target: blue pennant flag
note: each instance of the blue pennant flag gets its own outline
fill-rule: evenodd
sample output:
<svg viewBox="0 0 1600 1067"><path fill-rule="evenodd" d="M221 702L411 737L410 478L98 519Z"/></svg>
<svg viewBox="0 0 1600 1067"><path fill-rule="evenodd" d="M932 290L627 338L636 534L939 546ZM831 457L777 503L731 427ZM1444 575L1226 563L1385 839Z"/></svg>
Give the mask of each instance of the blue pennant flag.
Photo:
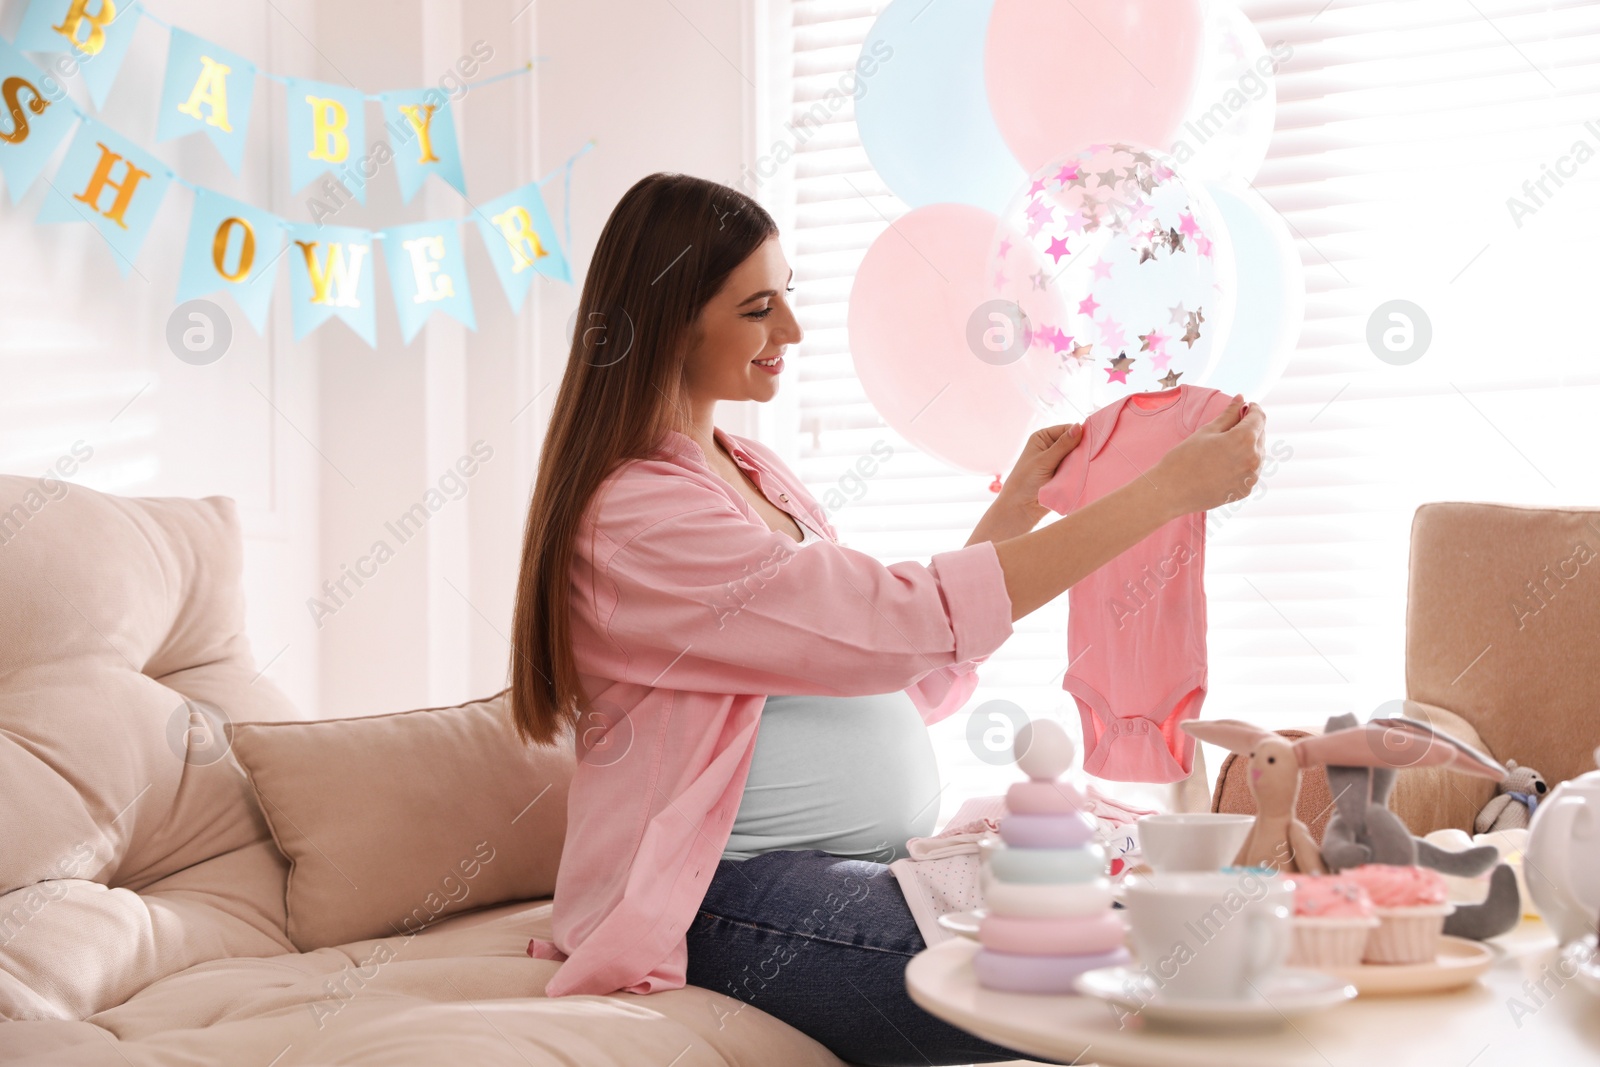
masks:
<svg viewBox="0 0 1600 1067"><path fill-rule="evenodd" d="M117 254L119 270L127 276L172 179L172 172L161 162L99 122L85 117L52 181L37 222L84 221L94 226Z"/></svg>
<svg viewBox="0 0 1600 1067"><path fill-rule="evenodd" d="M285 224L290 242L286 252L289 263L295 337L298 341L335 314L344 321L371 346L376 347L376 324L374 298L372 233L363 229L312 224Z"/></svg>
<svg viewBox="0 0 1600 1067"><path fill-rule="evenodd" d="M459 234L459 221L443 220L392 227L382 232L386 262L404 342L409 343L433 311L442 311L474 330L476 325Z"/></svg>
<svg viewBox="0 0 1600 1067"><path fill-rule="evenodd" d="M278 261L284 247L284 224L276 215L197 186L176 300L179 304L222 288L230 294L259 334L264 332Z"/></svg>
<svg viewBox="0 0 1600 1067"><path fill-rule="evenodd" d="M288 78L286 84L291 193L298 192L326 171L333 173L360 203L365 204L367 179L363 165L366 142L364 128L364 95L358 90L321 82ZM314 206L313 217L321 218ZM343 204L334 203L333 211Z"/></svg>
<svg viewBox="0 0 1600 1067"><path fill-rule="evenodd" d="M114 0L32 0L18 31L15 47L23 51L71 53L76 67L81 70L95 107L103 109L114 81L130 45L142 11L140 0L131 0L125 3Z"/></svg>
<svg viewBox="0 0 1600 1067"><path fill-rule="evenodd" d="M484 241L513 311L520 311L535 272L568 283L572 281L568 263L556 238L555 230L536 181L479 206L475 214Z"/></svg>
<svg viewBox="0 0 1600 1067"><path fill-rule="evenodd" d="M5 176L12 203L16 203L32 185L45 164L72 128L78 115L61 83L35 66L8 42L0 38L0 127L0 170Z"/></svg>
<svg viewBox="0 0 1600 1067"><path fill-rule="evenodd" d="M175 27L171 34L155 140L165 141L199 131L207 133L235 174L240 173L249 123L256 69L252 62Z"/></svg>
<svg viewBox="0 0 1600 1067"><path fill-rule="evenodd" d="M389 145L392 150L403 200L409 202L431 172L466 196L466 192L455 122L448 95L438 88L395 91L379 94Z"/></svg>

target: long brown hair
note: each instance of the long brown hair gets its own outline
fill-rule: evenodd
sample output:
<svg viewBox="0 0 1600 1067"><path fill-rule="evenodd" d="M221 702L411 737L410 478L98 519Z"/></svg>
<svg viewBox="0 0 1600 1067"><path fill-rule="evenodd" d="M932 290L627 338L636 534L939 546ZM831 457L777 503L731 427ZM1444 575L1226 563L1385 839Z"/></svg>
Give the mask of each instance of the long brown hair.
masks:
<svg viewBox="0 0 1600 1067"><path fill-rule="evenodd" d="M654 173L635 183L617 203L601 232L581 292L568 359L543 445L525 527L511 638L510 691L512 713L519 736L532 743L551 744L580 717L582 695L571 639L571 570L581 523L601 482L627 460L648 456L669 429L682 429L677 416L685 360L697 316L735 268L778 231L772 216L750 197L718 183L678 173Z"/></svg>

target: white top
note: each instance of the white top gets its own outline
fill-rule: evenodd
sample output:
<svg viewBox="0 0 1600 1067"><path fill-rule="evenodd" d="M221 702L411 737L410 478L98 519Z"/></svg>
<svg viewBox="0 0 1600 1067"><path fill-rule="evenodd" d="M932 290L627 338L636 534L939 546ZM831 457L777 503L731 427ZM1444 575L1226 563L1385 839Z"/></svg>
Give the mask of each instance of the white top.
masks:
<svg viewBox="0 0 1600 1067"><path fill-rule="evenodd" d="M939 811L940 777L931 738L917 708L905 691L861 696L769 695L764 705L741 803L722 858L744 860L766 851L816 849L840 856L886 863L907 856L906 840L933 834ZM797 517L804 536L801 547L826 539Z"/></svg>
<svg viewBox="0 0 1600 1067"><path fill-rule="evenodd" d="M823 538L807 524L796 516L792 516L803 531L803 539L798 543L801 547L824 540Z"/></svg>

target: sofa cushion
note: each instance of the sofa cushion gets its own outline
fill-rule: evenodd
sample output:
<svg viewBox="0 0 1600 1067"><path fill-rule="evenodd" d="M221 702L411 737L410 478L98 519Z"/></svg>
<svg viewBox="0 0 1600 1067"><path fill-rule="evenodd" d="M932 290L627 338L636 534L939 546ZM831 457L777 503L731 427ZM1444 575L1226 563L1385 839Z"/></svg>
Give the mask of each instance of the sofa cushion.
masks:
<svg viewBox="0 0 1600 1067"><path fill-rule="evenodd" d="M0 615L0 822L0 894L47 878L76 877L137 889L195 863L264 838L265 830L238 769L195 750L215 744L211 728L224 718L272 720L304 718L257 667L245 635L241 537L231 499L122 498L55 481L56 497L45 497L35 479L0 475Z"/></svg>
<svg viewBox="0 0 1600 1067"><path fill-rule="evenodd" d="M0 1067L125 1067L129 1064L252 1064L285 1067L472 1065L476 1067L636 1067L640 1065L683 1067L844 1067L824 1046L771 1015L718 992L692 986L643 996L625 993L545 998L542 990L561 964L525 955L530 935L549 937L549 902L528 902L466 913L436 922L418 933L367 940L303 954L217 960L165 978L123 1004L85 1022L39 1021L6 1024L0 1044Z"/></svg>
<svg viewBox="0 0 1600 1067"><path fill-rule="evenodd" d="M567 791L576 758L572 743L531 747L517 738L509 713L508 690L494 697L462 705L335 720L229 724L233 755L244 769L278 846L291 865L286 894L287 934L301 951L418 929L443 916L500 902L541 898L552 895L565 832Z"/></svg>
<svg viewBox="0 0 1600 1067"><path fill-rule="evenodd" d="M273 957L294 951L283 930L283 886L288 866L269 839L200 863L139 892L84 879L48 879L0 898L4 910L0 935L0 1018L12 1020L81 1020L120 1004L162 978L217 959L239 956Z"/></svg>
<svg viewBox="0 0 1600 1067"><path fill-rule="evenodd" d="M1482 503L1438 502L1419 506L1412 521L1406 627L1406 691L1413 700L1448 708L1472 725L1494 758L1503 763L1510 758L1540 771L1551 786L1593 769L1593 751L1600 742L1600 609L1600 508L1554 508Z"/></svg>
<svg viewBox="0 0 1600 1067"><path fill-rule="evenodd" d="M230 720L289 720L303 717L257 666L245 636L241 531L230 499L122 498L47 478L0 476L0 726L0 1018L79 1018L111 1006L164 975L222 955L279 953L290 948L278 922L284 870L242 771L226 757L222 724Z"/></svg>

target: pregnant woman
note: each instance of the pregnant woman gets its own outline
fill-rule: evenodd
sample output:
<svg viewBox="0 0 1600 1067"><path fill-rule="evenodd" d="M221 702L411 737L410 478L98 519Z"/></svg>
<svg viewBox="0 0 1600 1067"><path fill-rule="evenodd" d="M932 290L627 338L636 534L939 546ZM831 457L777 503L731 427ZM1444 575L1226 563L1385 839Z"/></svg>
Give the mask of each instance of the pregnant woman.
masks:
<svg viewBox="0 0 1600 1067"><path fill-rule="evenodd" d="M962 1064L1019 1058L922 1012L905 993L904 966L925 945L887 862L905 854L906 838L933 832L941 784L925 727L960 710L978 683L974 669L1010 636L1012 625L1172 519L1247 495L1258 474L1264 416L1239 399L1128 485L1042 528L1037 491L1077 442L1076 424L1037 431L965 546L893 566L839 544L824 511L772 449L713 426L718 401L772 400L785 370L785 352L803 337L790 300L792 278L768 212L737 190L681 174L653 174L631 187L603 226L582 290L569 357L545 439L527 521L514 618L511 699L518 730L528 742L575 744L578 756L552 913L553 941L531 941L530 955L564 961L545 994L651 993L696 984L765 1010L857 1064Z"/></svg>

